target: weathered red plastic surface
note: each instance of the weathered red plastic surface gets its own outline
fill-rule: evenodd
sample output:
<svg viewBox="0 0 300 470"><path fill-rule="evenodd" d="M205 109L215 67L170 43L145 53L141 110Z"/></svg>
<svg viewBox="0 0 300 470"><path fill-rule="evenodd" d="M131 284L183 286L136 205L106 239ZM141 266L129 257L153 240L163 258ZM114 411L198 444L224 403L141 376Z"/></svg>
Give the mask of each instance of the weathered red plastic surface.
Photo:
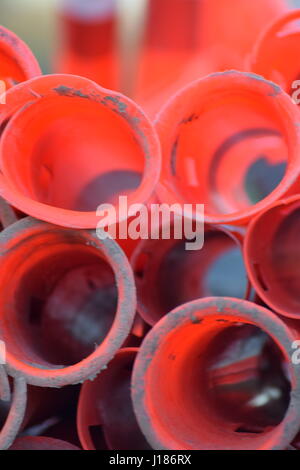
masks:
<svg viewBox="0 0 300 470"><path fill-rule="evenodd" d="M267 23L262 33L256 42L249 60L249 65L252 71L261 75L277 83L290 95L299 88L299 82L293 87L293 81L300 80L300 73L298 64L296 58L299 50L300 36L300 28L299 24L300 16L300 11L298 9L288 12L281 16L271 23ZM299 91L296 96L299 100Z"/></svg>
<svg viewBox="0 0 300 470"><path fill-rule="evenodd" d="M27 382L33 385L56 387L77 383L97 375L107 364L125 341L131 329L136 311L136 302L135 289L132 271L127 258L117 244L111 239L99 240L94 231L76 231L55 226L30 218L26 218L10 226L0 234L1 263L0 270L1 284L5 286L0 295L1 312L0 319L1 338L6 344L7 369L12 376L26 378Z"/></svg>
<svg viewBox="0 0 300 470"><path fill-rule="evenodd" d="M0 25L0 80L4 80L6 89L13 87L17 83L22 82L37 76L41 75L41 69L35 57L29 48L16 34Z"/></svg>
<svg viewBox="0 0 300 470"><path fill-rule="evenodd" d="M95 450L103 447L103 438L108 449L114 450L146 450L150 448L138 426L133 410L130 392L130 384L133 365L138 349L136 348L125 348L119 350L117 354L105 370L92 382L88 381L83 384L81 391L78 405L77 420L78 431L83 448L87 450Z"/></svg>
<svg viewBox="0 0 300 470"><path fill-rule="evenodd" d="M59 16L60 44L55 63L55 69L60 73L66 73L83 76L92 80L104 87L116 90L120 88L120 75L117 44L118 33L117 14L117 4L116 0L105 0L100 2L97 0L61 0L58 12Z"/></svg>
<svg viewBox="0 0 300 470"><path fill-rule="evenodd" d="M140 349L134 365L132 384L132 395L135 412L141 429L154 449L190 450L195 449L226 450L285 449L298 432L300 413L299 398L300 376L299 367L291 361L292 343L299 335L299 325L288 325L272 312L251 302L231 298L213 297L187 303L179 307L159 321L147 335ZM261 334L265 334L276 351L276 362L280 356L284 381L288 379L290 390L289 398L279 423L262 429L258 432L247 430L246 425L237 415L237 399L233 415L226 415L227 408L223 408L221 403L213 393L210 384L210 375L218 365L213 362L217 352L226 346L230 348L230 333L241 330L246 327L255 328ZM229 370L229 382L238 380L233 376L240 372L244 380L257 366L257 360L263 368L262 358L248 356L250 360L241 367L241 357L234 355L234 360ZM238 367L234 367L234 361L239 362ZM227 362L223 360L224 370ZM220 372L219 380L223 378Z"/></svg>

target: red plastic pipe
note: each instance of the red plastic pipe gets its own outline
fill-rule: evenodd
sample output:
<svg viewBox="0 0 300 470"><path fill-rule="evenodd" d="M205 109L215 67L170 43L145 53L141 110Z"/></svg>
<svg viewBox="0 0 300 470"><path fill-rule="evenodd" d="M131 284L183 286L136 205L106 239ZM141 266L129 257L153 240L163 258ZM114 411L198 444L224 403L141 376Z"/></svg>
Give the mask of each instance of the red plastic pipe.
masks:
<svg viewBox="0 0 300 470"><path fill-rule="evenodd" d="M264 211L251 221L246 233L244 249L245 264L250 278L257 292L267 305L282 315L296 319L300 319L300 302L298 293L300 288L299 259L300 254L299 241L299 230L300 196L293 196L272 205L268 210Z"/></svg>
<svg viewBox="0 0 300 470"><path fill-rule="evenodd" d="M200 34L202 49L206 61L210 62L212 67L217 71L226 70L232 68L239 70L244 70L245 57L250 54L254 43L259 35L271 21L288 11L288 6L286 0L256 0L252 1L244 0L200 0L202 11L202 21L200 24Z"/></svg>
<svg viewBox="0 0 300 470"><path fill-rule="evenodd" d="M152 239L140 241L131 258L131 263L135 276L137 291L138 310L143 319L149 324L153 325L172 309L186 302L204 297L221 295L230 297L247 298L250 292L250 288L242 256L242 237L230 230L223 227L212 226L206 225L204 235L204 245L202 249L189 251L185 247L187 240L179 240L174 238L153 240Z"/></svg>
<svg viewBox="0 0 300 470"><path fill-rule="evenodd" d="M26 218L10 226L0 234L0 283L5 286L0 295L0 329L1 339L6 342L7 369L11 376L17 377L21 374L29 384L41 386L56 387L77 383L95 376L105 367L125 341L132 327L136 309L135 287L131 268L126 257L115 241L111 239L99 240L94 231L76 231L55 226L30 218Z"/></svg>
<svg viewBox="0 0 300 470"><path fill-rule="evenodd" d="M147 17L138 66L136 90L135 99L146 109L150 116L154 116L172 95L190 82L213 72L231 69L243 70L245 66L245 56L249 55L259 34L271 20L288 10L283 0L262 0L258 1L238 0L149 0ZM238 17L238 21L233 20Z"/></svg>
<svg viewBox="0 0 300 470"><path fill-rule="evenodd" d="M0 389L1 391L0 398L3 402L7 402L8 408L8 413L4 424L0 431L0 450L8 449L11 445L19 432L24 418L27 400L27 388L25 380L20 374L16 376L13 382L13 390L11 393L9 383L3 366L0 366Z"/></svg>
<svg viewBox="0 0 300 470"><path fill-rule="evenodd" d="M61 0L58 12L60 25L61 37L60 46L57 52L57 56L55 67L58 73L66 73L83 76L92 80L107 88L114 89L120 89L118 66L117 35L117 5L116 0L84 0Z"/></svg>
<svg viewBox="0 0 300 470"><path fill-rule="evenodd" d="M27 45L15 34L2 26L0 26L0 80L4 80L6 89L13 87L17 83L22 82L37 76L41 75L41 69L35 57Z"/></svg>
<svg viewBox="0 0 300 470"><path fill-rule="evenodd" d="M298 432L300 415L299 397L300 377L299 367L291 361L292 345L299 335L299 326L289 326L269 310L249 302L230 298L213 297L187 303L174 310L155 325L143 342L135 362L132 381L132 395L134 407L138 422L149 443L154 449L191 450L195 449L208 450L223 450L285 449ZM236 348L231 358L229 335L246 327L251 327L268 338L280 359L283 373L289 382L290 391L289 399L279 423L269 427L265 427L259 432L248 431L242 427L243 423L232 415L226 415L226 411L214 394L211 385L211 375L214 371L216 351L229 346L229 354L223 356L223 363L216 364L225 368L227 361L240 363L240 353ZM234 381L238 371L244 381L246 374L251 374L261 357L250 359L250 363L237 369L230 367Z"/></svg>
<svg viewBox="0 0 300 470"><path fill-rule="evenodd" d="M0 124L4 129L0 143L0 166L2 171L0 181L0 193L15 207L29 215L60 225L79 228L95 228L101 219L96 213L97 207L103 203L111 203L116 210L116 221L126 220L128 216L126 212L120 215L118 211L118 195L128 196L128 207L135 203L146 203L152 194L160 173L160 149L158 139L153 126L136 104L121 94L107 90L84 78L70 75L51 75L40 77L19 85L7 92L7 104L0 107ZM7 148L9 148L9 160L7 156Z"/></svg>
<svg viewBox="0 0 300 470"><path fill-rule="evenodd" d="M72 444L65 441L60 440L42 436L26 436L17 438L13 444L8 450L40 450L38 451L44 450L53 451L64 450L62 451L69 450L80 450L78 447Z"/></svg>
<svg viewBox="0 0 300 470"><path fill-rule="evenodd" d="M76 410L80 386L73 385L60 388L37 387L29 385L27 388L27 404L25 416L23 421L20 435L25 436L45 436L65 440L75 445L80 445L76 430Z"/></svg>
<svg viewBox="0 0 300 470"><path fill-rule="evenodd" d="M155 120L162 147L162 171L157 193L161 201L170 204L176 203L205 204L205 221L211 223L240 225L246 223L255 215L286 194L292 194L299 190L300 156L299 146L300 138L297 128L299 121L298 109L284 92L276 85L256 75L233 71L216 73L190 84L171 99Z"/></svg>
<svg viewBox="0 0 300 470"><path fill-rule="evenodd" d="M133 410L130 392L130 383L133 365L135 360L138 348L125 348L120 350L109 364L106 370L101 373L94 381L88 381L84 383L81 389L78 406L77 417L77 424L78 432L82 446L86 450L92 450L103 448L103 439L108 449L113 450L146 450L150 448L139 428Z"/></svg>
<svg viewBox="0 0 300 470"><path fill-rule="evenodd" d="M300 36L300 28L299 24L300 16L300 12L298 8L279 17L265 28L256 42L249 60L249 65L251 70L279 84L287 93L291 94L299 88L299 82L293 88L293 82L300 79L299 69L296 58L299 50Z"/></svg>
<svg viewBox="0 0 300 470"><path fill-rule="evenodd" d="M134 97L146 110L148 114L152 117L172 94L187 83L203 74L203 65L201 61L199 39L200 20L202 11L202 2L198 0L150 0L147 5L145 29L140 50L140 55L137 65L137 72ZM173 21L170 28L170 17Z"/></svg>

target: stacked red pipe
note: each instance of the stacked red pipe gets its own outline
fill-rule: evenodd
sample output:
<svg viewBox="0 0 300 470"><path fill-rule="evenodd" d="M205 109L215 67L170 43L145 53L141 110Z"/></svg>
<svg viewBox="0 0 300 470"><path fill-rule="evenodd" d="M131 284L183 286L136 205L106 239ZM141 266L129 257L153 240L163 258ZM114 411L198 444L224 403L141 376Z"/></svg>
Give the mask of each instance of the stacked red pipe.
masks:
<svg viewBox="0 0 300 470"><path fill-rule="evenodd" d="M43 75L35 58L25 43L6 28L0 27L0 76L3 86L0 101L0 448L14 450L241 450L299 449L300 411L300 251L297 233L300 227L300 111L296 97L300 71L294 56L300 41L300 11L289 12L284 1L259 0L171 0L162 0L149 2L132 98L119 92L123 78L117 51L117 10L115 1L98 2L67 0L59 12L65 40L56 63L58 74ZM134 219L135 211L123 212L119 198L126 196L128 207L146 208L146 219L152 230L151 205L159 203L174 209L174 218L169 220L170 235L164 238L162 220L155 229L158 236L135 239L121 235L124 224ZM175 236L175 224L185 204L193 207L184 220L197 227L204 203L203 246L187 250L188 235ZM104 225L99 228L99 205L111 208ZM240 19L240 27L232 27L232 12Z"/></svg>

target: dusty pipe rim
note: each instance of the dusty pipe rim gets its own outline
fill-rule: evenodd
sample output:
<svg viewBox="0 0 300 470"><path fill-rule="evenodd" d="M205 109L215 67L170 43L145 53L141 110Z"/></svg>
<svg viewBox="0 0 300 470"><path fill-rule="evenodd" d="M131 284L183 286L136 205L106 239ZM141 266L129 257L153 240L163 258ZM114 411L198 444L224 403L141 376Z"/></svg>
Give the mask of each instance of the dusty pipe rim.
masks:
<svg viewBox="0 0 300 470"><path fill-rule="evenodd" d="M143 156L144 162L143 176L139 186L133 193L128 195L128 208L136 203L143 204L149 200L154 190L159 178L161 163L160 143L155 128L139 106L130 99L120 93L103 88L89 79L69 74L54 74L37 77L15 86L6 93L6 104L0 107L0 125L5 127L1 140L0 149L2 149L5 141L4 137L14 120L20 116L22 112L34 105L42 106L43 102L58 98L79 99L95 103L116 114L128 125L133 137L137 141ZM5 174L2 160L0 175L0 194L10 203L26 214L51 223L68 227L81 228L96 228L100 220L95 211L82 211L66 209L42 203L24 194L20 190ZM132 214L122 214L118 217L117 222L121 222L136 214L135 209ZM109 219L107 225L116 222Z"/></svg>
<svg viewBox="0 0 300 470"><path fill-rule="evenodd" d="M155 125L161 142L162 160L161 178L157 188L157 194L160 201L169 204L182 203L186 202L184 197L169 182L173 181L172 172L172 155L170 143L176 142L176 130L179 125L194 116L196 105L200 108L203 98L209 94L223 92L228 88L254 92L262 97L266 97L276 113L281 125L285 132L285 138L288 145L290 157L294 160L288 163L287 169L283 178L273 191L266 197L255 204L245 209L226 214L221 213L211 214L205 210L204 217L205 222L215 224L225 224L244 225L254 216L280 198L292 193L298 183L300 168L300 134L297 129L300 124L300 116L297 108L286 93L277 85L256 74L232 70L228 71L215 73L193 82L174 95L155 118ZM198 204L205 201L198 200ZM200 99L195 98L201 95ZM196 217L196 212L192 215Z"/></svg>
<svg viewBox="0 0 300 470"><path fill-rule="evenodd" d="M4 450L9 448L15 439L19 431L23 421L25 413L27 401L27 387L25 379L20 374L18 377L14 378L13 385L12 399L9 412L5 423L0 431L0 449ZM0 381L1 381L0 387L1 389L3 376L2 372L4 369L1 365ZM10 398L9 385L8 387L9 394L3 397L7 402ZM6 381L8 377L4 377L4 381ZM4 384L4 385L6 389L6 384Z"/></svg>
<svg viewBox="0 0 300 470"><path fill-rule="evenodd" d="M49 369L31 365L17 357L10 349L10 346L6 340L6 367L9 374L16 378L21 374L29 384L40 386L59 387L70 384L75 384L94 377L101 371L114 356L124 342L130 331L135 316L136 306L136 294L132 270L125 255L117 243L109 238L99 241L94 230L89 231L76 231L80 236L85 244L95 247L104 257L113 270L118 291L118 303L114 321L104 341L97 347L93 353L76 364L57 369ZM1 232L0 237L1 257L9 256L13 250L16 243L20 244L20 234L26 244L27 237L33 236L35 228L37 235L51 229L73 231L73 230L59 227L28 217L17 222ZM19 237L17 243L14 237Z"/></svg>
<svg viewBox="0 0 300 470"><path fill-rule="evenodd" d="M0 222L5 229L7 227L18 220L16 215L13 209L4 199L0 197Z"/></svg>
<svg viewBox="0 0 300 470"><path fill-rule="evenodd" d="M253 324L266 332L277 345L288 362L291 387L290 402L283 420L280 424L265 434L267 442L256 446L255 441L260 434L252 436L252 445L248 445L247 449L277 450L286 448L298 432L300 416L300 367L292 363L291 358L293 351L291 346L297 335L297 331L292 330L278 317L272 312L251 302L230 298L222 298L212 297L194 301L178 307L156 324L146 337L138 353L133 371L132 386L132 395L135 413L139 424L150 445L155 449L165 450L170 449L188 450L209 448L211 450L223 450L222 445L215 445L215 439L207 448L208 437L201 447L200 438L197 447L185 442L185 446L179 447L176 434L169 432L166 426L162 421L160 412L156 409L149 392L151 378L147 381L152 368L154 359L166 342L167 335L187 325L191 328L201 328L204 318L213 317L220 317L221 322L227 321L225 316L233 316L240 322ZM236 439L240 443L233 448L237 449L245 449L243 445L244 441L240 434L236 434ZM171 353L169 359L175 360ZM227 435L221 430L223 437Z"/></svg>
<svg viewBox="0 0 300 470"><path fill-rule="evenodd" d="M88 400L93 396L93 390L97 390L102 382L108 379L102 375L97 377L94 381L86 381L81 387L78 400L76 421L77 423L77 430L80 442L84 450L97 450L89 431L89 427L91 423L87 417L92 415L92 414L86 403L92 403ZM122 360L125 356L133 358L132 359L133 364L139 348L135 347L122 347L117 353L114 358L114 361ZM107 370L111 367L116 367L115 363L111 362ZM98 425L101 419L99 416L99 422L97 421ZM105 438L106 441L106 435Z"/></svg>
<svg viewBox="0 0 300 470"><path fill-rule="evenodd" d="M0 49L4 50L15 62L20 68L20 69L24 75L26 80L36 77L41 75L42 71L37 60L32 52L25 42L19 38L16 34L4 27L0 25Z"/></svg>

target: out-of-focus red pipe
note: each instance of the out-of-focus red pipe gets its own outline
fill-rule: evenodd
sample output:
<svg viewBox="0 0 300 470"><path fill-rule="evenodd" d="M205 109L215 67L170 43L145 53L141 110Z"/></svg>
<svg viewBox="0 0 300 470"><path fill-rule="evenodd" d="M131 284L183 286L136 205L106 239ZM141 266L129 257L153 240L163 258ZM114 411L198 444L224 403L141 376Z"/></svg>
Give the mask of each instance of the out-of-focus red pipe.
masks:
<svg viewBox="0 0 300 470"><path fill-rule="evenodd" d="M298 433L296 437L292 442L291 444L288 448L288 450L300 450L300 434Z"/></svg>
<svg viewBox="0 0 300 470"><path fill-rule="evenodd" d="M170 204L177 203L188 203L194 205L194 215L198 214L195 205L199 203L205 204L205 222L239 225L245 224L255 215L283 196L299 192L299 181L300 137L296 126L300 123L298 109L280 87L254 74L232 71L214 74L192 83L175 95L156 118L156 127L160 138L162 150L162 171L157 193L160 201Z"/></svg>
<svg viewBox="0 0 300 470"><path fill-rule="evenodd" d="M37 76L41 75L41 69L35 57L27 45L15 34L2 26L0 26L0 80L4 81L6 90L12 87L16 84L27 80ZM1 87L0 94L5 90Z"/></svg>
<svg viewBox="0 0 300 470"><path fill-rule="evenodd" d="M170 97L178 90L190 82L210 73L234 68L240 70L244 69L245 58L251 51L254 42L267 23L287 10L285 3L281 0L255 0L250 2L246 0L148 0L148 11L138 67L135 99L143 106L150 116L154 116ZM233 26L233 17L238 19Z"/></svg>
<svg viewBox="0 0 300 470"><path fill-rule="evenodd" d="M146 337L140 349L135 362L132 381L132 395L135 412L140 426L147 439L154 449L190 450L195 449L228 449L232 450L243 449L285 449L298 432L300 413L299 398L300 376L299 367L291 360L292 344L299 335L299 326L294 324L286 324L272 312L250 302L230 298L212 297L184 304L171 312L156 324ZM227 408L223 409L210 388L210 378L216 351L223 345L231 345L226 336L230 331L237 331L251 325L267 336L279 355L290 389L289 400L280 422L259 432L247 431L238 418L224 414ZM236 349L232 359L239 363L241 358ZM266 399L266 395L259 397L258 406ZM249 373L254 364L253 360L247 365Z"/></svg>
<svg viewBox="0 0 300 470"><path fill-rule="evenodd" d="M160 146L155 130L140 108L130 100L121 94L107 90L84 78L70 75L50 75L40 77L19 85L8 91L6 98L7 104L0 107L0 125L4 128L0 145L0 164L2 172L0 179L0 192L12 205L25 213L59 225L80 228L95 228L105 217L107 225L126 220L131 213L120 210L119 196L127 196L128 207L136 203L146 203L150 198L159 177L160 167ZM96 213L98 206L105 203L113 205L109 215ZM7 156L7 148L9 148L9 160Z"/></svg>
<svg viewBox="0 0 300 470"><path fill-rule="evenodd" d="M81 391L78 405L77 420L78 431L82 446L87 450L94 450L99 448L99 440L103 447L101 439L103 437L108 448L112 450L146 450L150 448L140 430L133 412L132 403L130 393L130 384L132 369L138 348L125 348L120 350L105 370L92 382L88 381L83 384Z"/></svg>
<svg viewBox="0 0 300 470"><path fill-rule="evenodd" d="M300 28L299 24L300 16L300 10L298 9L287 13L279 17L265 28L260 36L256 41L248 64L252 71L261 75L279 84L287 93L291 94L296 93L296 98L299 100L300 76L300 70L296 58L298 54L300 41Z"/></svg>
<svg viewBox="0 0 300 470"><path fill-rule="evenodd" d="M17 435L21 427L25 413L27 398L27 388L25 380L20 374L14 379L12 388L14 389L10 393L10 389L6 374L2 365L0 367L0 392L1 390L0 400L11 403L8 404L8 413L3 426L0 430L0 449L3 450L10 447Z"/></svg>
<svg viewBox="0 0 300 470"><path fill-rule="evenodd" d="M117 31L117 4L116 0L73 0L60 0L59 13L61 36L60 47L57 53L55 68L59 73L68 73L83 76L92 80L107 88L114 89L120 89L120 74L118 70Z"/></svg>
<svg viewBox="0 0 300 470"><path fill-rule="evenodd" d="M17 438L13 444L8 450L48 450L48 451L52 450L56 451L57 450L81 450L77 447L72 444L65 441L60 440L47 437L39 436L26 436Z"/></svg>
<svg viewBox="0 0 300 470"><path fill-rule="evenodd" d="M131 258L131 263L135 276L137 291L138 310L143 319L149 324L153 325L172 309L186 302L203 297L221 295L231 297L246 298L250 291L250 287L243 262L241 246L242 242L239 236L229 229L206 225L204 232L204 246L200 249L190 251L186 249L187 239L178 240L174 238L172 225L170 239L152 239L140 241Z"/></svg>
<svg viewBox="0 0 300 470"><path fill-rule="evenodd" d="M296 319L300 319L300 301L299 297L300 281L299 265L300 259L299 234L300 225L299 221L300 205L300 196L294 196L274 204L251 221L245 237L244 254L245 262L249 276L260 297L265 301L267 305L282 315Z"/></svg>
<svg viewBox="0 0 300 470"><path fill-rule="evenodd" d="M1 256L0 279L5 288L1 291L0 300L1 307L0 324L1 339L6 343L7 371L16 378L21 374L32 385L56 387L77 383L97 375L107 364L125 341L131 329L136 309L135 289L132 271L125 255L113 239L99 240L94 231L76 231L55 226L30 218L26 218L10 226L0 234L0 246Z"/></svg>

